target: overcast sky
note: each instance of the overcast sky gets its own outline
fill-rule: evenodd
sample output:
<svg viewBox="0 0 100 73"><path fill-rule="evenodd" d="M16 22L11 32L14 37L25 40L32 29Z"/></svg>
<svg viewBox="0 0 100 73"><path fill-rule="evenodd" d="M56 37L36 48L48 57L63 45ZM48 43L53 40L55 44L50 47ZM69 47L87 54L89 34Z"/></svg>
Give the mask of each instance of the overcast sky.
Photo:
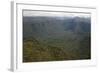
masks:
<svg viewBox="0 0 100 73"><path fill-rule="evenodd" d="M91 14L89 13L78 13L72 12L74 13L70 12L72 13L68 12L52 12L40 11L34 11L30 10L32 11L28 10L24 10L23 12L23 16L54 16L63 17L67 16L72 17L76 16L83 17L90 17Z"/></svg>

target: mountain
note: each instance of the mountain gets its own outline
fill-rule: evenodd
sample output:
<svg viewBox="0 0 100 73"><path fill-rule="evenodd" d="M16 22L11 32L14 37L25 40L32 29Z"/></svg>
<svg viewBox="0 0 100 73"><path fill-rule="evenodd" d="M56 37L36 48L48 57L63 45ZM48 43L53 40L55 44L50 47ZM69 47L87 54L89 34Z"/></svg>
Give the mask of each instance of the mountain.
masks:
<svg viewBox="0 0 100 73"><path fill-rule="evenodd" d="M37 16L32 17L24 16L23 19L23 36L26 37L24 38L33 36L36 37L55 37L68 35L66 34L69 32L76 34L76 35L80 33L86 33L90 32L91 28L91 22L90 18L78 17L47 17L39 16L35 17Z"/></svg>
<svg viewBox="0 0 100 73"><path fill-rule="evenodd" d="M42 16L32 16L28 17L24 16L23 19L23 62L31 62L46 61L50 61L73 60L87 59L91 59L91 35L90 37L91 31L91 21L90 17L61 17L57 16L53 17L49 16L50 17Z"/></svg>

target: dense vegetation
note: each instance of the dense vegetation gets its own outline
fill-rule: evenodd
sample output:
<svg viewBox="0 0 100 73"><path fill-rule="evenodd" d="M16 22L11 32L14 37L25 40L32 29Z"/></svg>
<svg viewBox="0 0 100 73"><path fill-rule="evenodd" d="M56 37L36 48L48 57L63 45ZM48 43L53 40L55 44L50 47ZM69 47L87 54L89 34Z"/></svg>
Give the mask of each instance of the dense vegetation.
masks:
<svg viewBox="0 0 100 73"><path fill-rule="evenodd" d="M91 36L90 29L90 18L79 17L69 18L71 17L62 18L64 19L53 17L23 17L23 62L29 62L46 61L53 61L70 60L75 60L86 59L90 59L91 57L91 51L90 46L91 46L90 42L91 39L90 34Z"/></svg>

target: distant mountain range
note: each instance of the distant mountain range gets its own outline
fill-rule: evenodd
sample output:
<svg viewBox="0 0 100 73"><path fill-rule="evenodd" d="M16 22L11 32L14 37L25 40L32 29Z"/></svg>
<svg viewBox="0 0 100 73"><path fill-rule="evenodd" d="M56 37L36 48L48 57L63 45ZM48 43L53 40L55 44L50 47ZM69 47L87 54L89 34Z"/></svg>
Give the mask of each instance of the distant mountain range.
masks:
<svg viewBox="0 0 100 73"><path fill-rule="evenodd" d="M39 16L35 17L37 16L32 17L24 16L23 19L23 37L31 37L29 36L40 37L38 36L43 37L50 37L50 36L52 37L63 36L67 34L69 32L76 34L81 33L86 33L90 32L91 28L91 20L88 16L87 18L83 17L47 17Z"/></svg>

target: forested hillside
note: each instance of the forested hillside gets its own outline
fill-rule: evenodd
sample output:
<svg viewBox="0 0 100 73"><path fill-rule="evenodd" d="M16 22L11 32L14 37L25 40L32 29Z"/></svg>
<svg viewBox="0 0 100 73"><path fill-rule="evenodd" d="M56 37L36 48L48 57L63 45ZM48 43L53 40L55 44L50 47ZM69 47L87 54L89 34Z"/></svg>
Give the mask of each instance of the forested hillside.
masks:
<svg viewBox="0 0 100 73"><path fill-rule="evenodd" d="M91 57L91 48L90 50L91 43L90 45L91 39L91 21L90 17L58 17L44 17L46 16L29 17L27 16L26 18L24 15L23 20L23 62L28 62L45 61L52 61L69 60L75 60L86 59L90 59Z"/></svg>

